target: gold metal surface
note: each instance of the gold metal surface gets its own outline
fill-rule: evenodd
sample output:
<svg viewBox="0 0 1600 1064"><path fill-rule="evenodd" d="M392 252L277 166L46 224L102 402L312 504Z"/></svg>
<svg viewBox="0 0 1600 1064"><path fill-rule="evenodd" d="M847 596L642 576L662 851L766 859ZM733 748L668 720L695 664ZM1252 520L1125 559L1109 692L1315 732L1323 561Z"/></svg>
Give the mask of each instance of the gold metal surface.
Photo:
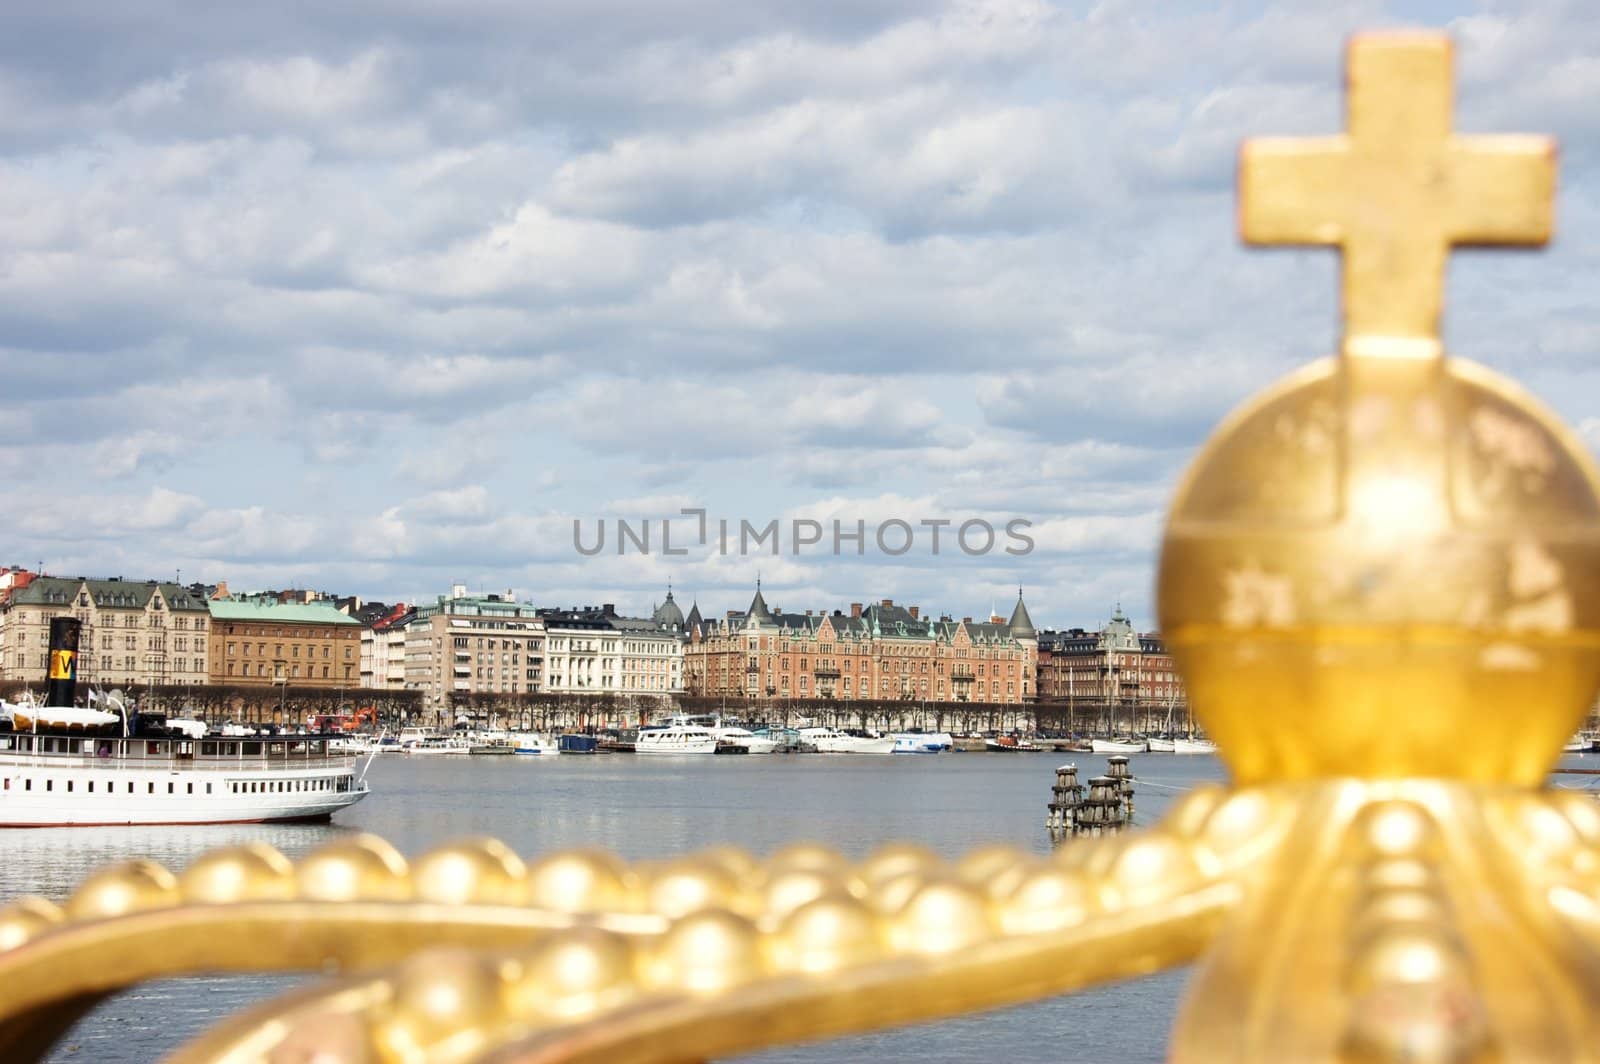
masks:
<svg viewBox="0 0 1600 1064"><path fill-rule="evenodd" d="M1407 34L1359 38L1349 51L1350 133L1324 140L1268 141L1247 147L1241 165L1241 228L1252 242L1333 244L1342 248L1346 328L1337 357L1305 368L1232 415L1202 451L1173 504L1158 577L1161 618L1200 719L1218 740L1233 783L1187 793L1154 829L1068 844L1048 858L990 846L951 864L918 846L892 845L855 864L825 847L796 844L762 860L730 848L642 866L584 850L525 861L494 840L466 840L407 861L380 839L342 839L294 863L258 844L208 854L179 875L146 861L97 870L62 904L23 898L0 911L0 1038L6 1060L31 1061L101 996L143 980L194 972L317 970L337 976L228 1020L172 1058L185 1064L418 1064L422 1062L691 1061L1019 1002L1198 960L1170 1047L1174 1061L1567 1061L1600 1059L1600 804L1541 784L1600 683L1600 483L1584 450L1550 414L1488 370L1442 356L1437 325L1445 255L1453 243L1542 241L1549 234L1554 152L1536 138L1459 138L1450 132L1449 46L1443 37Z"/></svg>

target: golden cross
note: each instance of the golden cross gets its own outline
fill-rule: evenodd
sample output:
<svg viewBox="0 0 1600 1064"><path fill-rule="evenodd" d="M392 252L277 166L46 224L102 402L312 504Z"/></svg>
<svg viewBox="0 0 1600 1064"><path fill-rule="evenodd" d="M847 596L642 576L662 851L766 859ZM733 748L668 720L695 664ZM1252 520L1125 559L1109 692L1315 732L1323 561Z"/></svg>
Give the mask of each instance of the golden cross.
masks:
<svg viewBox="0 0 1600 1064"><path fill-rule="evenodd" d="M1359 36L1351 42L1347 58L1348 132L1330 137L1256 139L1245 144L1240 165L1240 227L1247 243L1336 245L1341 247L1345 353L1436 357L1445 264L1451 245L1544 244L1552 231L1555 176L1555 142L1535 135L1457 136L1452 131L1451 45L1446 35L1414 32Z"/></svg>

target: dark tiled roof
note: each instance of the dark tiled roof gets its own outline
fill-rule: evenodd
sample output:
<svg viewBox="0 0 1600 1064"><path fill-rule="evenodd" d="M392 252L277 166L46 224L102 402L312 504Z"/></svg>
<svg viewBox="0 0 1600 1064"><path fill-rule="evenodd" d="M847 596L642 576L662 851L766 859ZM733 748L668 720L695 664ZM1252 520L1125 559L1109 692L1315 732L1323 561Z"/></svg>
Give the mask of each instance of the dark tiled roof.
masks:
<svg viewBox="0 0 1600 1064"><path fill-rule="evenodd" d="M9 601L16 605L71 606L85 586L98 608L146 608L158 590L168 609L180 612L208 612L207 603L194 595L190 589L172 583L127 581L119 579L89 580L74 578L40 577L13 593Z"/></svg>

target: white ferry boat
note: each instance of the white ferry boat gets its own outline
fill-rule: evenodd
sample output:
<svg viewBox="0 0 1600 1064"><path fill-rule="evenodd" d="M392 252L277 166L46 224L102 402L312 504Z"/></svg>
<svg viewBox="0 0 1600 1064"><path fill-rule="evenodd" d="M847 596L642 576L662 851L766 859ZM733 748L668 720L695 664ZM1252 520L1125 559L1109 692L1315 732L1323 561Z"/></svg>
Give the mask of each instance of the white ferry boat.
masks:
<svg viewBox="0 0 1600 1064"><path fill-rule="evenodd" d="M894 752L896 741L893 736L870 737L853 735L828 727L811 727L799 729L801 741L814 746L819 753L852 753L889 754Z"/></svg>
<svg viewBox="0 0 1600 1064"><path fill-rule="evenodd" d="M369 789L356 758L330 749L330 737L294 736L189 738L186 734L113 738L83 734L51 734L42 730L0 734L0 827L210 824L324 820L367 796Z"/></svg>

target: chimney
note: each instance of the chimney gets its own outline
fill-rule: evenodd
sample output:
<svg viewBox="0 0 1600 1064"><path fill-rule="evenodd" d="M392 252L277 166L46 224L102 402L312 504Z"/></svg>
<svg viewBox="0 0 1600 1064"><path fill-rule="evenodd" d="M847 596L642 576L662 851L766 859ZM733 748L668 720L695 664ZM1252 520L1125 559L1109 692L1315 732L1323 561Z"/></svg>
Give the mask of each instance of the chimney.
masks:
<svg viewBox="0 0 1600 1064"><path fill-rule="evenodd" d="M455 599L465 598L467 593L467 588L465 584L452 584L450 598Z"/></svg>
<svg viewBox="0 0 1600 1064"><path fill-rule="evenodd" d="M810 609L805 609L805 617L811 617L813 611Z"/></svg>
<svg viewBox="0 0 1600 1064"><path fill-rule="evenodd" d="M212 600L224 600L230 598L230 593L225 580L219 580L212 596Z"/></svg>
<svg viewBox="0 0 1600 1064"><path fill-rule="evenodd" d="M859 618L862 616L863 608L863 604L858 602L856 603L851 603L851 618Z"/></svg>
<svg viewBox="0 0 1600 1064"><path fill-rule="evenodd" d="M908 608L909 613L913 620L919 619L919 615L920 607L917 605L913 605Z"/></svg>
<svg viewBox="0 0 1600 1064"><path fill-rule="evenodd" d="M893 607L893 599L886 599L881 600L881 606L886 609Z"/></svg>
<svg viewBox="0 0 1600 1064"><path fill-rule="evenodd" d="M601 611L604 616L611 617L616 615L615 605L611 603L606 603L601 606Z"/></svg>
<svg viewBox="0 0 1600 1064"><path fill-rule="evenodd" d="M972 618L970 616L966 616L962 618L962 623L966 624L970 624L972 622Z"/></svg>

